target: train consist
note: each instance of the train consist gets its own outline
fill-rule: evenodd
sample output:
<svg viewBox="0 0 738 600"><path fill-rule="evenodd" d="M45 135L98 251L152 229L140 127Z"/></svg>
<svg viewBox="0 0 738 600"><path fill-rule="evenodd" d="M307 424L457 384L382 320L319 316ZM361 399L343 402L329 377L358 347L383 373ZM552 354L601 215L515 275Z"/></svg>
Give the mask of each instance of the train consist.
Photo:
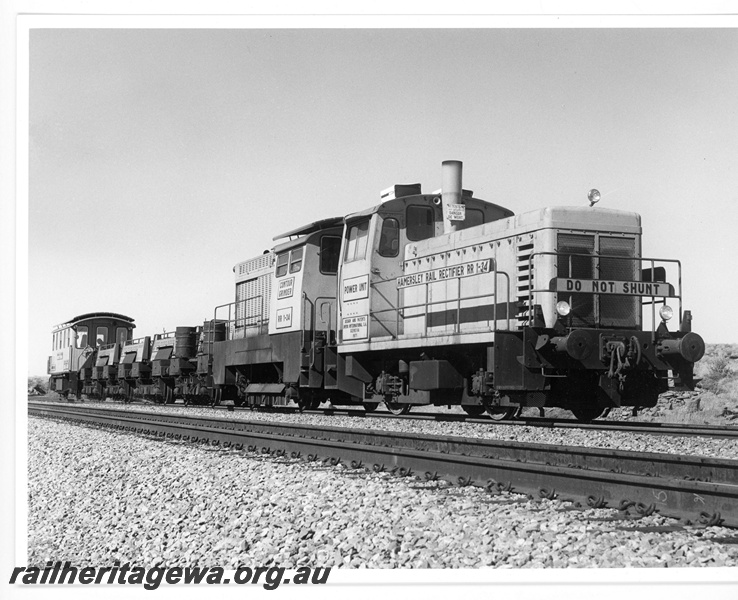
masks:
<svg viewBox="0 0 738 600"><path fill-rule="evenodd" d="M134 320L116 313L90 313L54 328L54 352L49 359L50 388L67 397L148 398L158 402L223 403L239 405L315 407L328 399L334 406L358 405L371 412L382 403L393 413L406 413L412 405L461 406L468 414L508 418L522 407L563 407L585 422L598 417L610 406L650 407L666 389L694 389L693 365L704 355L704 341L691 330L691 312L683 309L681 265L678 260L648 258L641 255L641 222L638 214L594 206L599 194L592 189L589 206L546 208L518 215L462 189L460 161L443 162L443 189L429 194L418 184L393 186L382 193L379 205L345 216L318 221L276 237L276 247L235 266L235 301L217 307L201 326L178 327L174 332L133 339Z"/></svg>

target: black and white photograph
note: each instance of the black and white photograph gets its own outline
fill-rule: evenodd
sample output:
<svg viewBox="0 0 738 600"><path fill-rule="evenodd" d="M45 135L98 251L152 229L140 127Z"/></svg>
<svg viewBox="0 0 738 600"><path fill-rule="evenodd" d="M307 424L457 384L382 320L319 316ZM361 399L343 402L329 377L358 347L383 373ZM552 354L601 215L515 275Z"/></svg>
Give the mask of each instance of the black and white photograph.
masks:
<svg viewBox="0 0 738 600"><path fill-rule="evenodd" d="M345 8L329 3L153 3L149 6L64 1L62 10L17 1L5 8L3 76L3 288L3 380L8 386L3 446L4 514L3 575L10 598L35 593L218 594L306 593L312 595L422 594L428 598L513 593L517 598L646 595L734 597L738 589L738 288L738 20L727 3L678 3L668 12L651 1L591 15L583 3L390 4Z"/></svg>

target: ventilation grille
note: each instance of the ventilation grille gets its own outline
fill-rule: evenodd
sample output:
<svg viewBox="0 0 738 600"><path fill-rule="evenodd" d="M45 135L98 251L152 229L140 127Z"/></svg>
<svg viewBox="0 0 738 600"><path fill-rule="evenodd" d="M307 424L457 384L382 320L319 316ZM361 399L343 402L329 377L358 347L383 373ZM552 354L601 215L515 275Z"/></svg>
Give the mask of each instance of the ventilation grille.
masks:
<svg viewBox="0 0 738 600"><path fill-rule="evenodd" d="M262 325L268 322L270 297L271 293L271 274L267 274L236 284L236 328Z"/></svg>
<svg viewBox="0 0 738 600"><path fill-rule="evenodd" d="M271 268L274 255L274 252L269 252L238 264L236 271L236 276L241 276L258 270Z"/></svg>
<svg viewBox="0 0 738 600"><path fill-rule="evenodd" d="M533 264L530 257L534 250L534 243L518 245L516 255L517 258L516 275L517 310L516 317L519 329L529 324L531 317L530 295L533 288L534 274Z"/></svg>

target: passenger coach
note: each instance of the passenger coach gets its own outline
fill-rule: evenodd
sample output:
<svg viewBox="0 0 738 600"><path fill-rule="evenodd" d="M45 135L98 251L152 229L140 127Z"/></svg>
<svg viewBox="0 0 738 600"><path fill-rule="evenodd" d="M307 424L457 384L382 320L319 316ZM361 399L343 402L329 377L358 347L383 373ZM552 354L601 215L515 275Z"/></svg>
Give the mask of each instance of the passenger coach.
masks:
<svg viewBox="0 0 738 600"><path fill-rule="evenodd" d="M116 364L119 356L117 349L126 341L131 339L132 332L135 327L134 320L126 316L110 312L96 312L83 314L55 327L52 333L52 353L48 358L47 372L50 376L49 385L50 391L55 391L65 397L71 394L80 396L82 383L87 373L91 382L93 373L102 376L102 369ZM100 356L96 355L99 349L103 352Z"/></svg>

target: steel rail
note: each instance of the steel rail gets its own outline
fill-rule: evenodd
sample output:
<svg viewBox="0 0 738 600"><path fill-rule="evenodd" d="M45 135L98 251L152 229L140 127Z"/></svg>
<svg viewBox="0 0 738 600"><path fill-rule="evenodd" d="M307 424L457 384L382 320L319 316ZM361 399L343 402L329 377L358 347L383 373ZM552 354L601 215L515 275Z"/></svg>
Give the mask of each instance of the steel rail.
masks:
<svg viewBox="0 0 738 600"><path fill-rule="evenodd" d="M439 413L415 412L404 415L394 415L388 412L366 412L362 407L353 408L339 407L326 409L304 410L303 414L328 415L341 415L358 418L395 419L469 423L491 425L502 425L536 427L552 429L579 429L597 431L618 431L659 435L715 437L713 438L738 438L738 426L701 425L655 422L633 422L604 420L586 423L574 420L539 417L518 417L511 420L495 421L486 416L476 417L455 413ZM298 408L288 407L277 407L269 409L278 412L296 413ZM181 404L160 404L157 408L181 408L185 406ZM198 408L210 408L216 411L225 411L227 407L202 405ZM38 397L30 396L29 401L47 402ZM248 410L243 407L236 407L235 410ZM49 400L49 402L62 402L58 400Z"/></svg>
<svg viewBox="0 0 738 600"><path fill-rule="evenodd" d="M312 411L306 409L305 414L344 414L355 417L390 418L412 419L445 422L458 422L483 424L539 427L553 429L576 429L610 431L618 431L664 435L694 436L728 438L738 438L738 427L714 425L695 425L649 422L600 421L585 423L575 420L538 417L517 417L511 420L496 421L486 417L474 417L466 415L449 413L423 413L419 412L402 415L393 415L388 412L374 412L368 413L361 409L356 410L335 408Z"/></svg>
<svg viewBox="0 0 738 600"><path fill-rule="evenodd" d="M315 426L221 418L206 418L159 412L105 410L100 408L29 403L29 414L84 423L170 438L272 453L276 451L351 465L372 465L375 470L392 470L401 474L426 473L426 477L436 477L466 485L485 485L489 490L507 489L540 497L570 499L588 506L618 508L635 506L640 515L657 512L686 521L738 527L738 461L578 447L570 447L445 436L436 436Z"/></svg>

